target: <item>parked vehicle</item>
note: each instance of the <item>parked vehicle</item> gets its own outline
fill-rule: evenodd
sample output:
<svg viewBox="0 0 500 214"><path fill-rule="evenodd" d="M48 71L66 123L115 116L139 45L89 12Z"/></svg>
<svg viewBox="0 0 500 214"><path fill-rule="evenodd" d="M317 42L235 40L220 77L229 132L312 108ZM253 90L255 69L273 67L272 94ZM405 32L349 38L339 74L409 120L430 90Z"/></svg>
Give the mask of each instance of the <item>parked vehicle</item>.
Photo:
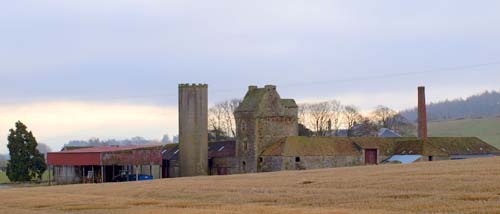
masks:
<svg viewBox="0 0 500 214"><path fill-rule="evenodd" d="M153 180L153 176L149 175L141 174L138 175L134 174L124 174L126 175L121 175L117 176L112 180L115 182L121 182L134 181L138 180L139 181L149 180Z"/></svg>

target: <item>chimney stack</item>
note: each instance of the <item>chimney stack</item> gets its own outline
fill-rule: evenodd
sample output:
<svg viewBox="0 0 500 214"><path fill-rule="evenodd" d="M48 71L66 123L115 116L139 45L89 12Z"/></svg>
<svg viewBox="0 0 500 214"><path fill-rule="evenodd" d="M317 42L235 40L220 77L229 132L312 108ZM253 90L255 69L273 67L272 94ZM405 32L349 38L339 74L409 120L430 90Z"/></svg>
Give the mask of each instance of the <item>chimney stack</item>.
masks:
<svg viewBox="0 0 500 214"><path fill-rule="evenodd" d="M419 141L420 140L427 140L428 135L427 132L427 117L426 104L425 91L425 87L421 86L419 87L418 88L418 128L417 133Z"/></svg>

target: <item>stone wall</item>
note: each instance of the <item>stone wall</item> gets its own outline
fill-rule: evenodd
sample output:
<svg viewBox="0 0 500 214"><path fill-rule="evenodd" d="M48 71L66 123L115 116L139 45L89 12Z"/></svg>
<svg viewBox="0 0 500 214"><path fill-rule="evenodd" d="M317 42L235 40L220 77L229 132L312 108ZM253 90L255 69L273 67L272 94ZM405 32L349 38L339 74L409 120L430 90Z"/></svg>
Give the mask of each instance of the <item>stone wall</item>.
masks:
<svg viewBox="0 0 500 214"><path fill-rule="evenodd" d="M180 176L191 176L208 175L208 109L208 86L205 84L196 85L180 84L179 88L179 160Z"/></svg>
<svg viewBox="0 0 500 214"><path fill-rule="evenodd" d="M210 174L213 175L224 175L237 174L239 173L238 164L238 159L234 157L229 157L227 158L213 158L212 161L212 166L210 169Z"/></svg>
<svg viewBox="0 0 500 214"><path fill-rule="evenodd" d="M259 164L258 159L262 152L271 145L275 143L280 139L284 137L298 135L298 110L296 105L286 106L273 85L267 85L263 88L258 88L254 86L250 86L243 102L245 109L237 109L235 113L236 125L236 156L239 158L238 167L241 173L258 172L268 170L266 169L261 169L261 164ZM287 101L295 103L292 99Z"/></svg>
<svg viewBox="0 0 500 214"><path fill-rule="evenodd" d="M300 156L296 157L278 156L270 156L266 157L262 157L262 162L260 163L262 171L266 172L286 170L303 170L325 168L343 167L364 165L364 159L360 156Z"/></svg>

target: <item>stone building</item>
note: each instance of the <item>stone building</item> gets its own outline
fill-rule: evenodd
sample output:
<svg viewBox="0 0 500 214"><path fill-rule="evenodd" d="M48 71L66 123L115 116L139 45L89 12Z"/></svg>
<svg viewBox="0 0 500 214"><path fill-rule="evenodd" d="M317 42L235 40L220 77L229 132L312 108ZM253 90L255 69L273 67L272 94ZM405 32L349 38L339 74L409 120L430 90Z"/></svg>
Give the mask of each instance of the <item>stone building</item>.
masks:
<svg viewBox="0 0 500 214"><path fill-rule="evenodd" d="M205 84L179 84L179 148L179 158L180 176L189 176L208 175L208 91L208 86Z"/></svg>
<svg viewBox="0 0 500 214"><path fill-rule="evenodd" d="M428 161L460 159L492 156L500 154L498 149L475 137L428 137L425 104L425 89L419 86L419 122L418 137L411 138L401 137L306 137L298 136L298 107L293 99L281 99L274 85L268 85L263 88L250 86L242 102L234 113L236 125L236 141L208 142L207 84L180 84L179 89L179 121L180 143L167 145L162 147L116 148L90 148L52 153L48 153L48 162L58 183L85 182L83 178L91 178L93 182L103 182L112 181L116 174L125 171L129 174L149 174L155 177L168 178L183 176L212 175L220 175L288 170L298 170L380 164L387 161L410 159L418 161Z"/></svg>
<svg viewBox="0 0 500 214"><path fill-rule="evenodd" d="M293 99L281 99L274 85L266 85L263 89L256 86L250 86L242 102L234 113L236 124L236 155L239 160L239 168L242 173L253 172L261 172L261 167L259 159L263 151L281 139L290 136L298 136L298 107Z"/></svg>
<svg viewBox="0 0 500 214"><path fill-rule="evenodd" d="M281 99L274 85L268 85L263 88L250 86L242 102L234 113L236 124L236 141L216 142L210 142L208 148L208 175L215 175L277 171L286 170L298 170L380 164L394 156L418 156L419 161L428 161L484 157L500 154L498 149L475 137L427 137L426 122L425 100L424 87L419 87L419 133L419 138L393 137L389 138L377 137L304 137L298 136L298 107L293 99ZM180 151L176 145L172 145L163 152L170 178L178 176L180 158L176 154Z"/></svg>

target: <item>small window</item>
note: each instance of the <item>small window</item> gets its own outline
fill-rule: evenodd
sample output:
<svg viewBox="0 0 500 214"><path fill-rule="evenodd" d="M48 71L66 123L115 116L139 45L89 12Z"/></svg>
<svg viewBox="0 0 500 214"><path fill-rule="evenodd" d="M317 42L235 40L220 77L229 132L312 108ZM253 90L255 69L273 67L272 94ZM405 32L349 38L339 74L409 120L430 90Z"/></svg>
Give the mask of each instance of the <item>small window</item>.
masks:
<svg viewBox="0 0 500 214"><path fill-rule="evenodd" d="M218 149L219 152L223 150L225 147L223 146Z"/></svg>
<svg viewBox="0 0 500 214"><path fill-rule="evenodd" d="M301 161L300 157L295 157L295 162L300 162Z"/></svg>
<svg viewBox="0 0 500 214"><path fill-rule="evenodd" d="M429 156L428 159L428 161L433 161L433 156Z"/></svg>
<svg viewBox="0 0 500 214"><path fill-rule="evenodd" d="M259 162L263 162L263 158L261 157L259 157Z"/></svg>
<svg viewBox="0 0 500 214"><path fill-rule="evenodd" d="M173 153L176 154L179 152L179 149L178 149Z"/></svg>
<svg viewBox="0 0 500 214"><path fill-rule="evenodd" d="M244 139L243 143L244 151L247 151L248 149L248 144L247 139Z"/></svg>
<svg viewBox="0 0 500 214"><path fill-rule="evenodd" d="M245 131L247 127L246 126L245 120L244 122L243 120L240 124L241 126L241 130L244 131Z"/></svg>

